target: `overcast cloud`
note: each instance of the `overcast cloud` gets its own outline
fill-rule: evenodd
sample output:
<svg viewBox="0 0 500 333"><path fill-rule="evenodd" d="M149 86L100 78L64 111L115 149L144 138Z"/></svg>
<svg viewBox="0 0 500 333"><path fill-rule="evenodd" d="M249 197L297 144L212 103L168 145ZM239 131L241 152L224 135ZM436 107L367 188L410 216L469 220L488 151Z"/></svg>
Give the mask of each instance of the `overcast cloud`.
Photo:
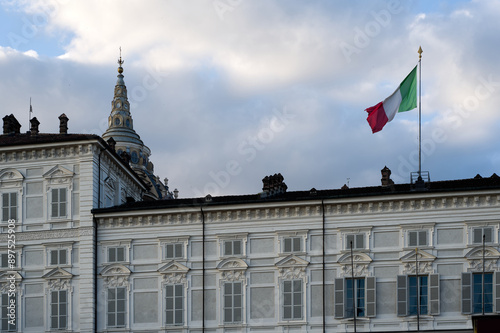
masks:
<svg viewBox="0 0 500 333"><path fill-rule="evenodd" d="M69 118L70 132L102 134L106 128L114 88L120 46L125 61L124 72L135 129L152 152L151 159L160 178L169 178L170 189L179 188L181 197L261 192L263 176L281 172L290 190L339 188L347 182L352 187L379 185L380 171L386 164L393 172L392 178L398 183L409 182L409 171L418 171L418 114L416 110L400 114L379 133L371 134L364 109L380 102L391 93L418 62L417 48L422 45L422 110L423 170L429 171L432 180L460 179L500 172L500 113L496 106L500 104L500 76L498 63L500 26L500 1L342 1L256 0L140 1L64 0L28 1L0 0L0 92L2 116L13 113L23 125L22 131L28 130L29 98L33 100L34 115L40 120L42 132L58 132L58 115L65 113Z"/></svg>

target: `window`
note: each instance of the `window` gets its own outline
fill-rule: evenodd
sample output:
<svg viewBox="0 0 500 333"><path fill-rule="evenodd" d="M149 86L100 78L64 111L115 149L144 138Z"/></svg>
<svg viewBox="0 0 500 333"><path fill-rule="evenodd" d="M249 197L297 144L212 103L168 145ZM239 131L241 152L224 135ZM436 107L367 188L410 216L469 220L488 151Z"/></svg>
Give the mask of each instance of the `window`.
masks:
<svg viewBox="0 0 500 333"><path fill-rule="evenodd" d="M346 250L350 249L351 247L351 241L352 243L352 248L355 249L363 249L365 248L364 241L364 234L349 234L351 235L346 235Z"/></svg>
<svg viewBox="0 0 500 333"><path fill-rule="evenodd" d="M302 280L284 280L283 283L283 320L298 320L302 319L303 300L302 289Z"/></svg>
<svg viewBox="0 0 500 333"><path fill-rule="evenodd" d="M376 300L375 277L355 277L354 279L345 277L347 278L339 278L335 279L334 292L334 312L335 318L352 318L354 315L354 310L356 307L356 317L374 317Z"/></svg>
<svg viewBox="0 0 500 333"><path fill-rule="evenodd" d="M13 254L11 253L9 259L9 254L7 253L4 253L0 254L0 268L8 268L10 269L16 267L17 261L17 257L15 253Z"/></svg>
<svg viewBox="0 0 500 333"><path fill-rule="evenodd" d="M16 332L16 324L19 318L17 317L18 309L15 309L16 317L14 320L9 315L9 306L12 300L17 306L17 296L9 297L9 293L1 293L1 332L8 331Z"/></svg>
<svg viewBox="0 0 500 333"><path fill-rule="evenodd" d="M57 189L52 189L51 206L51 216L54 217L65 217L67 212L66 213L67 203L66 192L66 188L59 188Z"/></svg>
<svg viewBox="0 0 500 333"><path fill-rule="evenodd" d="M68 306L67 297L67 290L60 290L58 291L51 291L50 309L51 313L50 317L51 325L51 329L65 329L67 326L67 304Z"/></svg>
<svg viewBox="0 0 500 333"><path fill-rule="evenodd" d="M240 240L227 240L225 241L224 242L224 251L223 249L224 256L237 256L242 255L242 241Z"/></svg>
<svg viewBox="0 0 500 333"><path fill-rule="evenodd" d="M8 222L7 221L11 219L17 220L17 193L3 193L2 196L2 221Z"/></svg>
<svg viewBox="0 0 500 333"><path fill-rule="evenodd" d="M165 247L165 258L168 259L182 258L184 257L183 252L184 243L173 243L171 244L166 244Z"/></svg>
<svg viewBox="0 0 500 333"><path fill-rule="evenodd" d="M492 235L493 237L493 228L491 227L479 227L477 228L473 228L473 243L476 244L482 244L483 240L483 236L484 236L485 242L488 243L494 242L493 241Z"/></svg>
<svg viewBox="0 0 500 333"><path fill-rule="evenodd" d="M285 253L302 252L302 237L287 237L283 238L283 252Z"/></svg>
<svg viewBox="0 0 500 333"><path fill-rule="evenodd" d="M50 265L66 265L67 263L67 250L65 249L60 249L56 250L51 250L50 253Z"/></svg>
<svg viewBox="0 0 500 333"><path fill-rule="evenodd" d="M224 316L224 323L242 323L242 282L225 282L224 285L224 306L223 310Z"/></svg>
<svg viewBox="0 0 500 333"><path fill-rule="evenodd" d="M124 262L125 260L125 248L123 247L108 247L108 261L109 263L116 262Z"/></svg>
<svg viewBox="0 0 500 333"><path fill-rule="evenodd" d="M408 245L409 247L424 246L428 245L427 235L427 231L425 230L421 230L419 231L409 231L408 234L409 238Z"/></svg>
<svg viewBox="0 0 500 333"><path fill-rule="evenodd" d="M428 275L418 275L418 285L417 282L417 275L401 275L397 277L397 312L398 316L412 316L417 315L417 311L418 305L420 305L418 314L427 315L439 315L439 274L430 274Z"/></svg>
<svg viewBox="0 0 500 333"><path fill-rule="evenodd" d="M116 288L109 288L107 295L107 319L108 327L125 327L126 303L126 287L118 287Z"/></svg>
<svg viewBox="0 0 500 333"><path fill-rule="evenodd" d="M184 299L184 286L181 284L177 284L173 285L166 285L166 325L183 325L184 311L183 307Z"/></svg>
<svg viewBox="0 0 500 333"><path fill-rule="evenodd" d="M356 317L365 317L365 278L356 278L354 279L346 279L346 291L345 316L343 317L350 318L354 317L354 310L356 307ZM356 303L353 302L353 296L355 297Z"/></svg>
<svg viewBox="0 0 500 333"><path fill-rule="evenodd" d="M418 285L417 282L417 276L408 276L408 307L409 305L408 315L417 315L417 311L418 305L420 306L418 314L428 314L428 276L418 276Z"/></svg>

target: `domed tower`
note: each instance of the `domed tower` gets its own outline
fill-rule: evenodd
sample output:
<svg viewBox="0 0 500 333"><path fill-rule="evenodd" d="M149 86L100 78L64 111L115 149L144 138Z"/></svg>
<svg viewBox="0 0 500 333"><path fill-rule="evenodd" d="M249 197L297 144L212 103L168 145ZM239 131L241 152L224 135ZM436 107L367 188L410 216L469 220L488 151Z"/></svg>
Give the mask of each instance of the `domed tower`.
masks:
<svg viewBox="0 0 500 333"><path fill-rule="evenodd" d="M121 156L126 153L130 162L131 168L141 177L144 182L150 186L149 193L146 194L144 199L149 200L172 198L173 194L169 192L167 184L162 184L159 177L155 176L153 164L149 160L152 151L145 145L133 128L133 120L130 111L130 105L127 95L127 89L125 85L122 66L124 62L120 54L117 80L114 91L114 97L111 104L111 112L108 121L108 128L102 136L103 139L107 141L111 138L116 142L115 147L116 152Z"/></svg>

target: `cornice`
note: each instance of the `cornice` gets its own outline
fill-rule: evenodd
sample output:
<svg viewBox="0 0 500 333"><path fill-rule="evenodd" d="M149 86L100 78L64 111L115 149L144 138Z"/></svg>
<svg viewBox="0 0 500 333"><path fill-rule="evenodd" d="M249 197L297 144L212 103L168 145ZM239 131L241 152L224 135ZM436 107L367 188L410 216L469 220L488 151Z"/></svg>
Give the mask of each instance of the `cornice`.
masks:
<svg viewBox="0 0 500 333"><path fill-rule="evenodd" d="M31 146L15 147L17 149L9 151L2 150L0 154L0 163L17 162L40 160L45 160L67 158L72 158L82 156L92 155L96 149L97 141L94 143L80 143L76 142L64 143L60 143L55 147L53 145L45 145L35 144Z"/></svg>
<svg viewBox="0 0 500 333"><path fill-rule="evenodd" d="M71 238L83 236L93 236L94 231L94 227L83 227L79 228L68 229L54 230L36 231L26 232L16 232L16 241L22 241L41 240L52 239ZM0 242L7 242L7 234L2 234L0 237Z"/></svg>
<svg viewBox="0 0 500 333"><path fill-rule="evenodd" d="M371 218L376 214L400 214L422 212L429 213L440 212L448 210L483 208L500 208L500 193L496 191L478 194L447 194L425 198L394 198L386 197L382 199L378 198L359 198L357 202L351 199L347 202L325 203L325 217L370 215ZM205 223L242 222L260 220L266 221L273 220L286 220L314 218L320 218L322 214L320 202L297 202L293 205L286 204L280 207L273 203L273 207L265 203L258 207L245 208L241 205L235 209L228 205L227 208L211 207L204 208ZM104 228L196 224L201 223L201 214L197 207L174 207L135 211L118 212L102 214L103 218L97 215L99 227Z"/></svg>

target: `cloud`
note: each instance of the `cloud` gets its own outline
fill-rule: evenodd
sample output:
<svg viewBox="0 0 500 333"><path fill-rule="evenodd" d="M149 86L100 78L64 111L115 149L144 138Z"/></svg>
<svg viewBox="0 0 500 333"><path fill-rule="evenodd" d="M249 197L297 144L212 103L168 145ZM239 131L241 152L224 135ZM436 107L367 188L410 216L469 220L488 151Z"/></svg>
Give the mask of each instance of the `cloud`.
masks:
<svg viewBox="0 0 500 333"><path fill-rule="evenodd" d="M489 173L500 165L494 153L499 136L496 106L499 102L500 76L497 65L499 24L497 18L500 10L497 1L444 2L445 6L416 6L421 3L390 1L352 1L348 3L327 1L221 1L229 6L221 15L211 0L199 1L195 5L184 1L151 1L147 2L50 0L31 2L3 2L4 7L22 12L29 18L45 13L47 20L38 26L38 34L25 45L28 49L0 46L0 82L6 113L13 113L27 124L27 110L30 96L43 132L57 132L57 116L64 112L70 119L70 131L102 134L106 128L116 76L116 58L121 47L135 130L152 150L152 160L161 179L168 176L171 188L179 188L181 196L254 193L260 191L262 177L281 171L290 190L340 188L348 179L351 187L380 184L380 170L387 164L397 182L409 182L409 172L419 168L414 159L417 141L418 112L401 113L379 133L372 135L363 109L381 101L390 94L418 61L417 48L423 45L422 84L423 139L428 144L423 165L434 180L471 177L478 173ZM34 42L41 36L54 39L64 52L58 57L44 55Z"/></svg>

